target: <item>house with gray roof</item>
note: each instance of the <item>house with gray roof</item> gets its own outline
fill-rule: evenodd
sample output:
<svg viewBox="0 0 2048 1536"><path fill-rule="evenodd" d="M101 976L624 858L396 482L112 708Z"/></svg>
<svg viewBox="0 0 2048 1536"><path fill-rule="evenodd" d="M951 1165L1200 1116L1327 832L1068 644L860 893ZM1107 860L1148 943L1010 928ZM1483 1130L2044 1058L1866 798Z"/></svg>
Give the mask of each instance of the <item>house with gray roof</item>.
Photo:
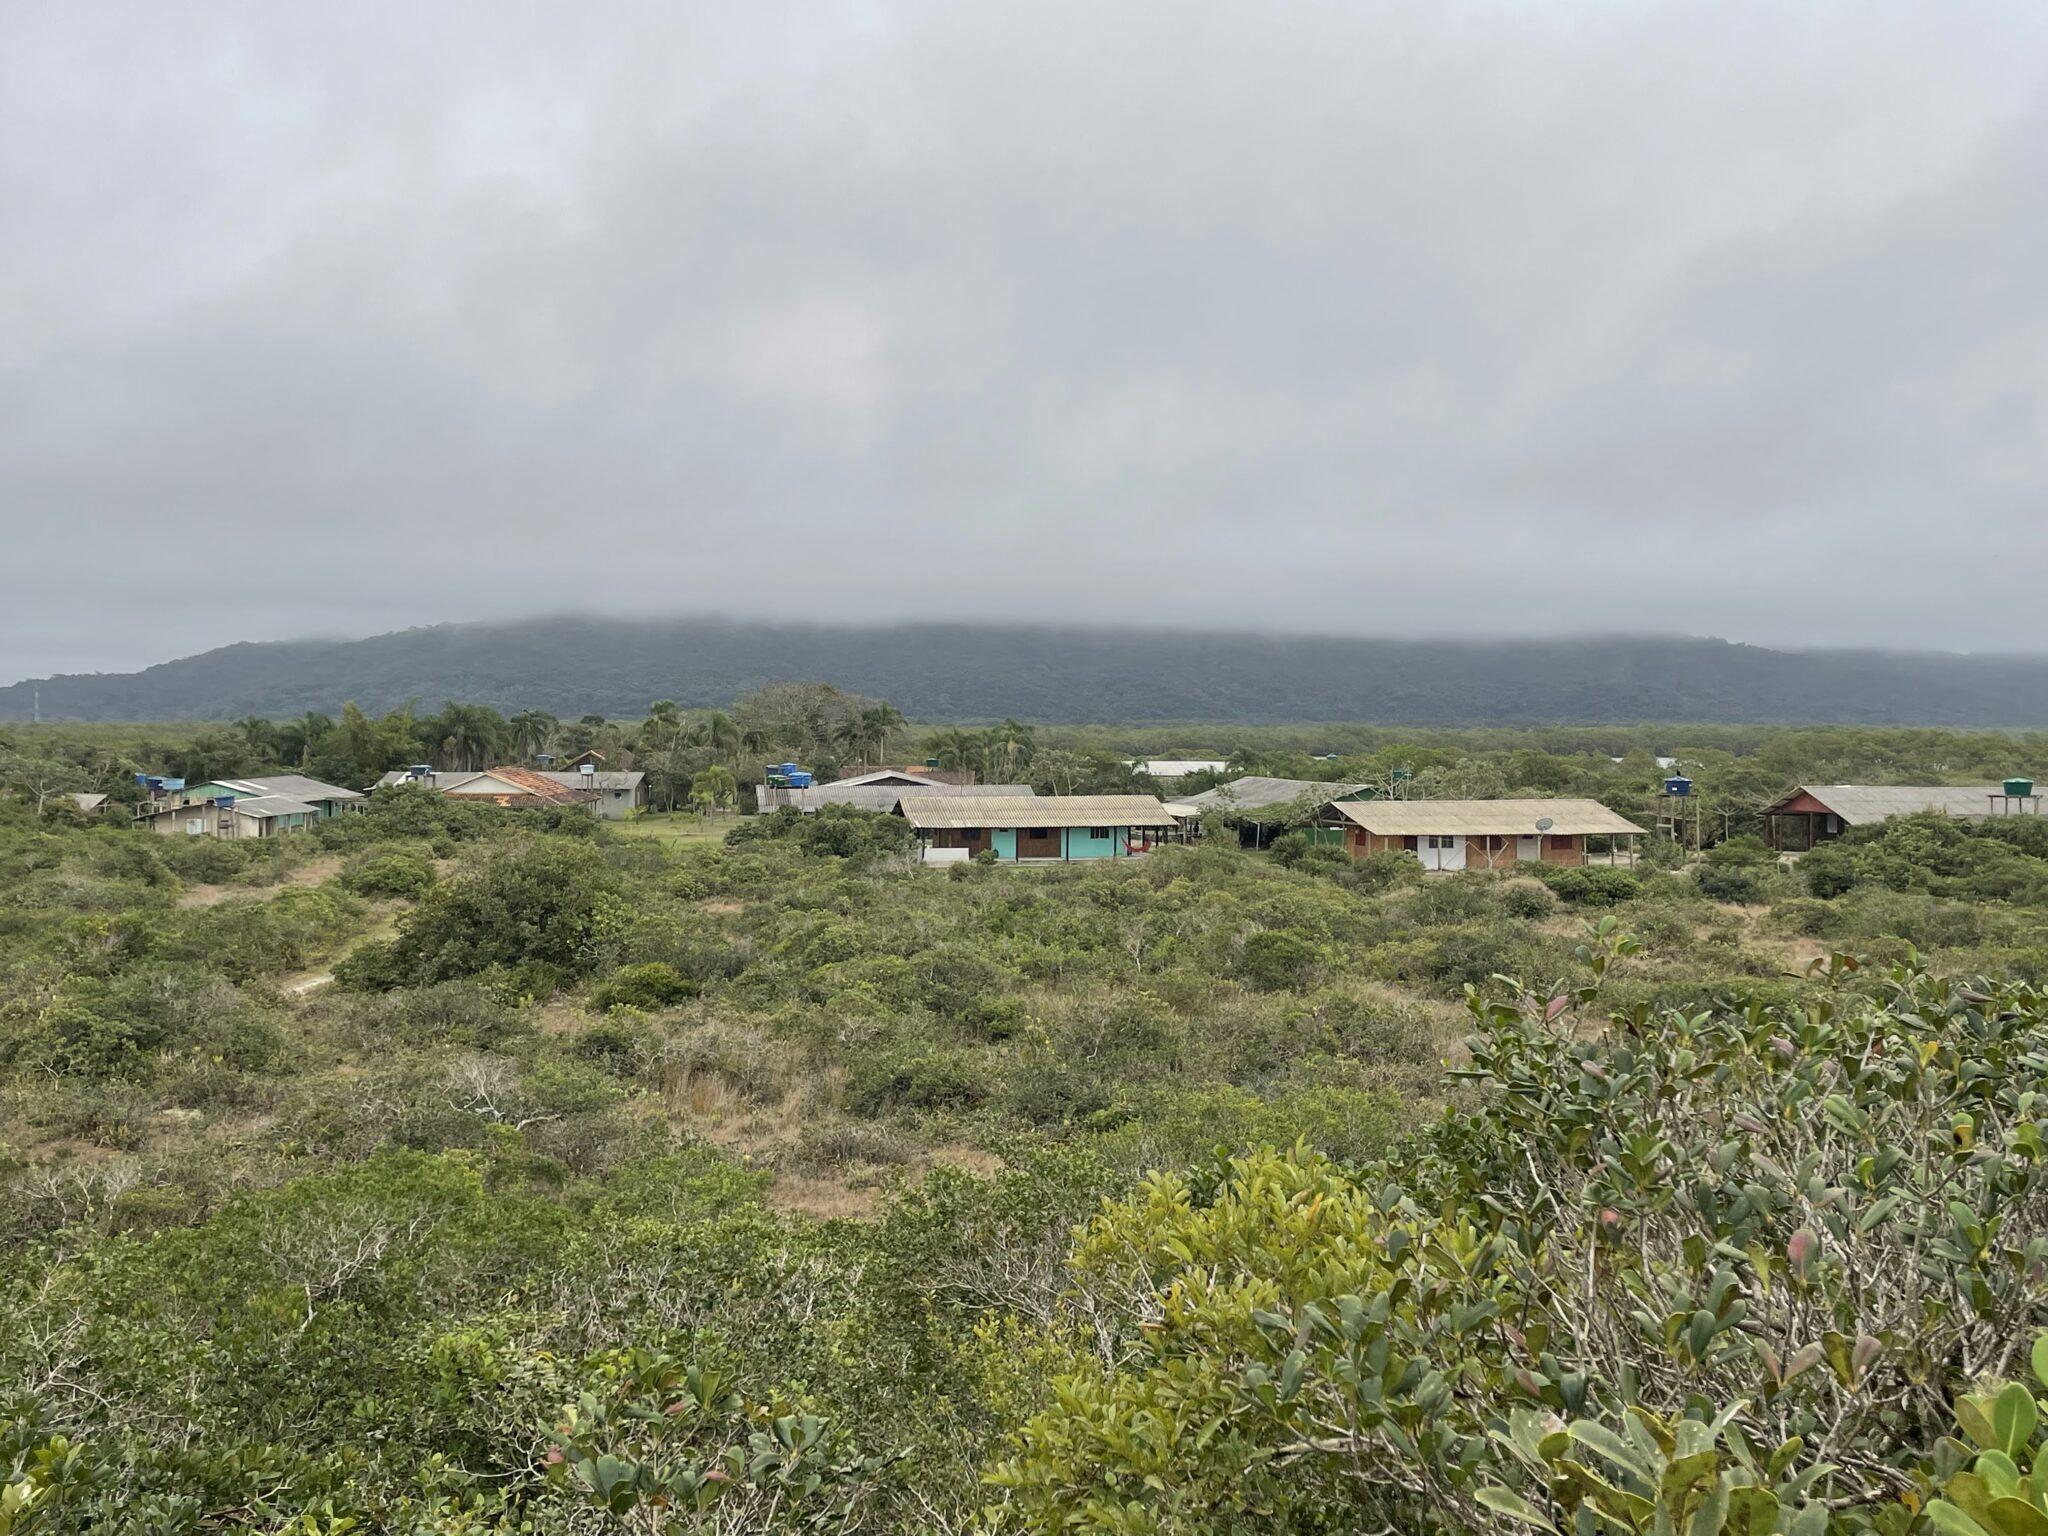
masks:
<svg viewBox="0 0 2048 1536"><path fill-rule="evenodd" d="M2012 780L2005 783L1955 786L1800 785L1763 811L1773 846L1790 851L1803 851L1837 836L1849 827L1876 824L1894 817L1928 813L1973 820L1995 815L2041 815L2043 805L2030 780Z"/></svg>

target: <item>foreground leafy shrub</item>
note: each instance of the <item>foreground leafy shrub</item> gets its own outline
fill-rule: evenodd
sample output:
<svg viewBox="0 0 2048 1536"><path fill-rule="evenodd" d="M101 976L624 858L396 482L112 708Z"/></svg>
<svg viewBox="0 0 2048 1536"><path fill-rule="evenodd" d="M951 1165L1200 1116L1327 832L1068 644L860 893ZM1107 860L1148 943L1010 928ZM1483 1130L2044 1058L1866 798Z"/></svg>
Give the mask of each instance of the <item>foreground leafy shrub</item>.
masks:
<svg viewBox="0 0 2048 1536"><path fill-rule="evenodd" d="M1833 992L1806 1009L1625 1016L1596 1039L1567 1028L1575 998L1471 999L1482 1030L1467 1044L1481 1112L1454 1112L1397 1158L1350 1173L1307 1151L1253 1153L1189 1175L1159 1174L1090 1223L1073 1254L1083 1310L1110 1344L1078 1350L992 1480L1005 1491L1004 1518L1024 1530L1194 1532L1220 1529L1494 1531L1507 1522L1562 1531L1905 1533L1961 1464L1949 1431L1949 1388L2019 1351L2048 1318L2048 1182L2040 1120L2048 1095L2048 1000L2027 986L1967 986L1899 968L1881 999Z"/></svg>

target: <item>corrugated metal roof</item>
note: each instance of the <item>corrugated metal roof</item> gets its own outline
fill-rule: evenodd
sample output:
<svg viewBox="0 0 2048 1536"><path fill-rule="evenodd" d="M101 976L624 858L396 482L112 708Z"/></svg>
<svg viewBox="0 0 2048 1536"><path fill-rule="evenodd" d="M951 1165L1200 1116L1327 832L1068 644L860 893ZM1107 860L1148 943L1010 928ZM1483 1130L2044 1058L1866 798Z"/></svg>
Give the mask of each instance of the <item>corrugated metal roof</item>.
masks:
<svg viewBox="0 0 2048 1536"><path fill-rule="evenodd" d="M1773 806L1771 810L1802 793L1811 796L1850 825L1872 824L1894 817L1931 811L1953 817L1965 818L1984 817L1992 812L1991 796L2002 794L2003 785L1966 786L1803 785ZM2001 813L2040 814L2038 809L2023 811L2014 806L2001 808Z"/></svg>
<svg viewBox="0 0 2048 1536"><path fill-rule="evenodd" d="M774 791L775 806L793 806L807 814L814 813L824 805L833 804L886 813L895 810L897 803L907 795L944 799L1035 798L1035 792L1029 785L944 785L907 790L895 785L835 784L799 789Z"/></svg>
<svg viewBox="0 0 2048 1536"><path fill-rule="evenodd" d="M1199 814L1210 809L1243 811L1290 803L1310 794L1322 801L1357 792L1365 785L1320 781L1309 781L1259 776L1246 776L1203 792L1172 801L1173 810L1182 814Z"/></svg>
<svg viewBox="0 0 2048 1536"><path fill-rule="evenodd" d="M232 808L235 814L246 815L262 819L272 819L280 816L300 814L316 818L321 814L317 807L304 801L281 795L265 795L238 798ZM185 809L202 809L205 802L201 802Z"/></svg>
<svg viewBox="0 0 2048 1536"><path fill-rule="evenodd" d="M1176 823L1155 797L1138 795L977 797L949 793L934 795L902 795L898 810L912 825L922 829L1069 827L1082 826L1173 827Z"/></svg>
<svg viewBox="0 0 2048 1536"><path fill-rule="evenodd" d="M254 795L281 796L301 801L352 800L363 798L358 792L295 774L287 774L245 779L223 779L211 781Z"/></svg>
<svg viewBox="0 0 2048 1536"><path fill-rule="evenodd" d="M1555 835L1609 835L1639 833L1645 830L1591 799L1504 799L1492 800L1337 801L1331 809L1376 835L1536 835L1538 820L1549 819L1551 826L1539 830Z"/></svg>
<svg viewBox="0 0 2048 1536"><path fill-rule="evenodd" d="M816 788L899 787L949 787L953 781L921 771L896 768L882 768L841 778L824 785L812 786Z"/></svg>

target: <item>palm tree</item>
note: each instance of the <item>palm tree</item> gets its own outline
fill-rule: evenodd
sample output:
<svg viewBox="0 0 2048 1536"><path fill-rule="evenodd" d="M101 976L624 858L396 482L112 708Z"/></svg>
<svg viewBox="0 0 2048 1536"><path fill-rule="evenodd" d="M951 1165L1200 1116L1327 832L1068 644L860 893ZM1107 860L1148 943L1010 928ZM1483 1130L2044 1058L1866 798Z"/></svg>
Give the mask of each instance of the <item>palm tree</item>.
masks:
<svg viewBox="0 0 2048 1536"><path fill-rule="evenodd" d="M1032 728L1008 718L1001 725L992 728L983 736L983 752L991 782L1014 783L1033 752Z"/></svg>
<svg viewBox="0 0 2048 1536"><path fill-rule="evenodd" d="M852 722L862 750L871 762L880 763L888 758L892 740L908 726L905 718L894 706L886 702L878 702L861 710Z"/></svg>
<svg viewBox="0 0 2048 1536"><path fill-rule="evenodd" d="M449 703L444 709L439 721L440 747L450 767L471 770L485 767L499 753L506 736L506 724L496 711L484 706Z"/></svg>
<svg viewBox="0 0 2048 1536"><path fill-rule="evenodd" d="M742 745L742 733L733 719L722 711L713 710L705 713L694 722L692 733L695 744L708 750L721 761L730 765L736 762Z"/></svg>
<svg viewBox="0 0 2048 1536"><path fill-rule="evenodd" d="M531 757L545 751L548 743L559 726L557 718L544 710L526 709L517 713L507 722L513 744L523 757Z"/></svg>
<svg viewBox="0 0 2048 1536"><path fill-rule="evenodd" d="M982 742L974 735L958 728L952 728L933 737L929 744L931 754L937 758L941 767L956 771L972 769L982 757Z"/></svg>
<svg viewBox="0 0 2048 1536"><path fill-rule="evenodd" d="M252 756L263 761L275 760L279 754L280 741L278 728L266 718L252 715L235 722L235 729L240 732Z"/></svg>
<svg viewBox="0 0 2048 1536"><path fill-rule="evenodd" d="M310 711L281 727L278 734L280 758L287 766L304 767L312 753L317 750L322 740L335 730L335 722L324 713Z"/></svg>

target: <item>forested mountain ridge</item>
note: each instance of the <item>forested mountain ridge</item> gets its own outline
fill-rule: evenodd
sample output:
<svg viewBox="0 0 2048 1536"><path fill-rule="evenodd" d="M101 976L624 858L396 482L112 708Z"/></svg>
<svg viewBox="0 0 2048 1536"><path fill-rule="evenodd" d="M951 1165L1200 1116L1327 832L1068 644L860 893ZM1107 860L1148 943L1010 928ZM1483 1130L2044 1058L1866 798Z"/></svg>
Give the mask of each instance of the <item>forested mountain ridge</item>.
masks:
<svg viewBox="0 0 2048 1536"><path fill-rule="evenodd" d="M1711 639L1668 637L1461 642L987 625L805 626L695 619L648 620L554 617L529 622L439 625L359 639L237 644L126 674L65 675L0 687L0 719L28 719L38 689L43 717L95 720L286 716L354 701L371 710L447 700L575 714L629 714L662 697L688 707L719 704L773 679L813 679L891 701L915 720L1021 719L1062 722L1216 721L1246 724L1359 720L1409 726L1647 721L1882 724L2019 727L2048 725L2048 657L1840 651L1781 651Z"/></svg>

